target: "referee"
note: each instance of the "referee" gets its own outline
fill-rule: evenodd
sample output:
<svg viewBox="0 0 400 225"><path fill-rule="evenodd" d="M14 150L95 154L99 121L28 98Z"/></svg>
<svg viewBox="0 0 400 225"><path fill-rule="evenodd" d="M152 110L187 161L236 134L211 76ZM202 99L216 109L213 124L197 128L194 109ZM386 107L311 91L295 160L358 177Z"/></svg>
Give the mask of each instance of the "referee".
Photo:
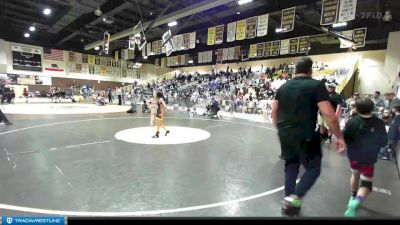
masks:
<svg viewBox="0 0 400 225"><path fill-rule="evenodd" d="M285 161L285 196L282 208L282 215L293 216L299 213L302 202L302 199L313 185L319 176L321 171L321 162L322 156L320 135L316 131L318 109L321 112L330 129L331 133L336 136L337 151L342 153L345 149L345 142L340 131L338 119L332 106L329 100L329 94L324 84L320 81L312 79L312 69L313 61L307 57L303 57L296 63L296 76L291 80L282 85L277 92L272 107L272 116L274 124L277 126L279 139L281 144L282 157ZM298 176L300 164L304 166L305 173L296 187L296 180Z"/></svg>

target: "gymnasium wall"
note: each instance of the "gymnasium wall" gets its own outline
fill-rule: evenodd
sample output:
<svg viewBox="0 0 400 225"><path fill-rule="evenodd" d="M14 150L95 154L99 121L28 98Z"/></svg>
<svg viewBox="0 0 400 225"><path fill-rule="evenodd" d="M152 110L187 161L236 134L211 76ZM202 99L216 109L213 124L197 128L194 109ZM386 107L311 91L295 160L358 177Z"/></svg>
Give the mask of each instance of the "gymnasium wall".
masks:
<svg viewBox="0 0 400 225"><path fill-rule="evenodd" d="M358 51L346 53L340 53L310 56L313 60L319 64L322 62L330 68L337 68L342 67L347 68L354 67L356 61L360 59L359 70L359 75L356 79L354 87L356 92L360 92L362 94L371 94L378 89L382 92L386 92L391 90L391 78L386 74L384 70L386 54L386 50L377 50L375 51ZM196 71L200 73L210 73L213 66L218 70L225 70L227 65L235 71L240 67L251 66L253 71L259 71L262 64L264 67L278 66L283 63L289 64L296 61L299 57L291 57L289 58L285 58L265 60L254 61L234 63L224 64L177 68L171 69L167 68L155 69L153 65L146 64L142 73L149 74L151 78L161 76L162 74L177 70L188 73L193 73Z"/></svg>

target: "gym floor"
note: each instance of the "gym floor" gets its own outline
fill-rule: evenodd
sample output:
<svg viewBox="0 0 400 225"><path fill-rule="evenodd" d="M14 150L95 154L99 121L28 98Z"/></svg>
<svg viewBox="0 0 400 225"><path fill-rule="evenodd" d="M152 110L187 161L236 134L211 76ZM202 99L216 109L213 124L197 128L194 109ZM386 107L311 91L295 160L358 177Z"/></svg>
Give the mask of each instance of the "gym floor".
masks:
<svg viewBox="0 0 400 225"><path fill-rule="evenodd" d="M149 114L133 114L119 113L68 115L7 115L14 125L0 127L0 215L15 215L115 216L132 216L199 217L230 216L257 217L280 217L281 204L284 180L283 161L279 159L280 147L273 125L236 119L209 120L202 117L192 118L183 113L168 112L166 124L172 132L166 138L162 130L160 139L150 139L156 130L149 128ZM332 145L324 144L324 153L322 173L316 184L305 198L302 209L302 216L311 217L342 217L350 195L349 186L350 171L347 158L337 153ZM376 167L374 190L361 209L359 215L371 217L391 217L398 216L400 211L400 182L394 161L379 161Z"/></svg>

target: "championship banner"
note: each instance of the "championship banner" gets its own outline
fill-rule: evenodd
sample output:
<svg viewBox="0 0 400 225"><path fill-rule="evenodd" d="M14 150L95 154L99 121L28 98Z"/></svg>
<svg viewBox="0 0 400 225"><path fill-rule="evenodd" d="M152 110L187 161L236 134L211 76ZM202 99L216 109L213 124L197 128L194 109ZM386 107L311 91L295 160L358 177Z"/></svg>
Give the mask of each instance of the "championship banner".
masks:
<svg viewBox="0 0 400 225"><path fill-rule="evenodd" d="M114 54L114 60L117 61L119 60L119 51L115 51ZM89 60L89 58L87 59ZM89 62L90 61L88 61L88 62ZM94 63L93 62L93 64L94 64Z"/></svg>
<svg viewBox="0 0 400 225"><path fill-rule="evenodd" d="M296 54L298 53L299 39L297 38L292 38L291 40L290 38L289 54Z"/></svg>
<svg viewBox="0 0 400 225"><path fill-rule="evenodd" d="M339 0L323 0L322 7L321 16L321 20L320 25L330 25L336 23L338 14L339 2Z"/></svg>
<svg viewBox="0 0 400 225"><path fill-rule="evenodd" d="M249 57L250 58L255 58L257 55L257 44L252 44L251 46L250 44Z"/></svg>
<svg viewBox="0 0 400 225"><path fill-rule="evenodd" d="M101 65L101 57L99 56L95 56L95 64L97 65ZM122 55L122 50L121 53Z"/></svg>
<svg viewBox="0 0 400 225"><path fill-rule="evenodd" d="M187 65L186 62L186 55L181 55L181 58L180 65Z"/></svg>
<svg viewBox="0 0 400 225"><path fill-rule="evenodd" d="M82 67L82 73L85 74L89 74L90 73L89 69L89 65L87 64L83 64Z"/></svg>
<svg viewBox="0 0 400 225"><path fill-rule="evenodd" d="M228 60L233 60L234 58L235 52L235 48L233 47L229 48L228 49Z"/></svg>
<svg viewBox="0 0 400 225"><path fill-rule="evenodd" d="M207 63L208 61L208 52L203 52L203 56L202 54L203 58L203 63Z"/></svg>
<svg viewBox="0 0 400 225"><path fill-rule="evenodd" d="M203 59L202 61L203 57L202 55L204 54L202 52L198 52L198 62L199 64L203 63Z"/></svg>
<svg viewBox="0 0 400 225"><path fill-rule="evenodd" d="M210 64L213 60L213 51L208 51L207 54L208 52L207 56L208 58L208 62L210 62Z"/></svg>
<svg viewBox="0 0 400 225"><path fill-rule="evenodd" d="M88 62L88 55L86 54L82 54L82 62L83 64L87 64Z"/></svg>
<svg viewBox="0 0 400 225"><path fill-rule="evenodd" d="M173 51L177 51L178 50L177 45L178 47L178 36L173 36L172 41L173 45L172 43L173 49Z"/></svg>
<svg viewBox="0 0 400 225"><path fill-rule="evenodd" d="M259 37L267 35L268 31L268 26L269 14L265 14L257 17L257 37Z"/></svg>
<svg viewBox="0 0 400 225"><path fill-rule="evenodd" d="M281 40L280 43L280 55L285 55L289 53L290 40L288 39L284 39L286 40Z"/></svg>
<svg viewBox="0 0 400 225"><path fill-rule="evenodd" d="M156 48L157 51L158 56L160 54L162 54L162 40L158 40L160 41L157 41L157 50Z"/></svg>
<svg viewBox="0 0 400 225"><path fill-rule="evenodd" d="M264 44L264 55L262 56L267 57L271 56L272 44L272 42L267 42L265 43Z"/></svg>
<svg viewBox="0 0 400 225"><path fill-rule="evenodd" d="M353 36L354 30L345 30L347 31L342 31L339 33L343 36L348 38L349 39L353 40ZM345 39L339 38L340 42L340 48L351 48L353 45L353 43L345 41L343 40Z"/></svg>
<svg viewBox="0 0 400 225"><path fill-rule="evenodd" d="M95 56L93 55L88 55L88 64L93 65L95 64ZM116 51L115 54L115 59L118 60L118 51Z"/></svg>
<svg viewBox="0 0 400 225"><path fill-rule="evenodd" d="M157 58L155 60L155 68L161 67L160 66L160 60L161 59Z"/></svg>
<svg viewBox="0 0 400 225"><path fill-rule="evenodd" d="M233 23L228 23L227 28L227 42L232 42L236 40L236 22L231 22Z"/></svg>
<svg viewBox="0 0 400 225"><path fill-rule="evenodd" d="M160 53L165 54L166 52L166 45L162 45L162 52Z"/></svg>
<svg viewBox="0 0 400 225"><path fill-rule="evenodd" d="M222 62L223 60L223 49L218 49L217 52L217 62Z"/></svg>
<svg viewBox="0 0 400 225"><path fill-rule="evenodd" d="M355 19L356 13L357 0L340 0L338 18L338 22L344 22L351 21Z"/></svg>
<svg viewBox="0 0 400 225"><path fill-rule="evenodd" d="M183 37L183 49L186 50L190 48L190 34L188 33L186 34L184 34Z"/></svg>
<svg viewBox="0 0 400 225"><path fill-rule="evenodd" d="M353 38L356 47L364 47L365 45L367 30L366 26L365 28L362 28L354 29Z"/></svg>
<svg viewBox="0 0 400 225"><path fill-rule="evenodd" d="M271 52L271 56L278 56L280 53L280 43L282 42L278 41L273 41L272 43Z"/></svg>
<svg viewBox="0 0 400 225"><path fill-rule="evenodd" d="M25 45L11 44L11 49L13 64L13 69L16 70L37 71L42 71L42 55L43 49L40 47L29 46Z"/></svg>
<svg viewBox="0 0 400 225"><path fill-rule="evenodd" d="M207 45L214 45L215 43L215 39L216 27L210 27L212 28L208 28L208 32Z"/></svg>
<svg viewBox="0 0 400 225"><path fill-rule="evenodd" d="M101 69L100 74L102 76L107 76L109 72L108 70L109 70L107 66L101 66L100 71Z"/></svg>
<svg viewBox="0 0 400 225"><path fill-rule="evenodd" d="M161 67L166 67L167 65L167 58L165 57L161 59Z"/></svg>
<svg viewBox="0 0 400 225"><path fill-rule="evenodd" d="M248 18L247 21L246 38L249 39L254 38L256 37L257 21L257 17L250 17L252 18Z"/></svg>
<svg viewBox="0 0 400 225"><path fill-rule="evenodd" d="M223 61L227 61L228 59L229 49L228 48L224 48L223 51Z"/></svg>
<svg viewBox="0 0 400 225"><path fill-rule="evenodd" d="M190 32L190 43L189 47L190 49L194 49L196 46L196 32L192 32L191 34Z"/></svg>
<svg viewBox="0 0 400 225"><path fill-rule="evenodd" d="M147 55L148 56L153 55L152 48L152 43L147 43L147 47L146 45L147 49L146 51Z"/></svg>
<svg viewBox="0 0 400 225"><path fill-rule="evenodd" d="M241 53L241 47L239 46L235 47L234 48L234 58L235 60L240 59Z"/></svg>
<svg viewBox="0 0 400 225"><path fill-rule="evenodd" d="M237 21L236 30L236 40L244 40L246 37L246 28L247 30L246 23L246 19L242 20Z"/></svg>
<svg viewBox="0 0 400 225"><path fill-rule="evenodd" d="M181 57L175 56L173 58L173 64L174 66L178 66L180 63L179 64L180 58Z"/></svg>
<svg viewBox="0 0 400 225"><path fill-rule="evenodd" d="M307 36L303 37L299 37L298 51L299 53L303 53L308 52L309 42L309 37Z"/></svg>
<svg viewBox="0 0 400 225"><path fill-rule="evenodd" d="M263 57L264 53L264 43L258 43L257 46L257 57Z"/></svg>
<svg viewBox="0 0 400 225"><path fill-rule="evenodd" d="M181 51L183 47L183 35L177 35L177 49L175 50L180 51Z"/></svg>
<svg viewBox="0 0 400 225"><path fill-rule="evenodd" d="M172 53L174 48L173 46L173 42L171 38L171 31L169 30L165 33L164 33L162 37L163 43L165 43L165 48L166 56L168 56Z"/></svg>
<svg viewBox="0 0 400 225"><path fill-rule="evenodd" d="M221 44L223 43L224 29L224 25L220 25L216 27L215 40L215 44Z"/></svg>
<svg viewBox="0 0 400 225"><path fill-rule="evenodd" d="M288 32L293 31L294 27L295 13L296 9L297 8L294 7L290 8L282 10L282 15L281 24L282 32Z"/></svg>
<svg viewBox="0 0 400 225"><path fill-rule="evenodd" d="M73 54L73 61L76 63L82 63L82 53L72 52Z"/></svg>

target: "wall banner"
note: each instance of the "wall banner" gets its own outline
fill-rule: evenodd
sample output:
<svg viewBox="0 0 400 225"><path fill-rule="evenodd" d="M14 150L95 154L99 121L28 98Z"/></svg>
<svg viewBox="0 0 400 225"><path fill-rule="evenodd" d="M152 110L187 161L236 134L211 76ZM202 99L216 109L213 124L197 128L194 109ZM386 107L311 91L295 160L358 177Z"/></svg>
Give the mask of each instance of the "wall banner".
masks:
<svg viewBox="0 0 400 225"><path fill-rule="evenodd" d="M263 57L264 55L264 43L258 43L257 46L257 57Z"/></svg>
<svg viewBox="0 0 400 225"><path fill-rule="evenodd" d="M215 40L215 44L219 44L223 43L224 31L224 25L220 25L216 27Z"/></svg>
<svg viewBox="0 0 400 225"><path fill-rule="evenodd" d="M252 18L248 18L246 24L247 22L246 37L248 39L254 38L256 37L257 21L257 17L250 17Z"/></svg>
<svg viewBox="0 0 400 225"><path fill-rule="evenodd" d="M291 7L293 8L290 8L282 10L282 15L281 24L282 32L288 32L293 31L294 27L294 23L295 17L296 8L295 7Z"/></svg>
<svg viewBox="0 0 400 225"><path fill-rule="evenodd" d="M250 58L255 58L257 55L257 44L252 44L251 46L250 44L249 57Z"/></svg>
<svg viewBox="0 0 400 225"><path fill-rule="evenodd" d="M278 41L273 41L272 43L271 56L278 56L280 53L280 43L282 42Z"/></svg>
<svg viewBox="0 0 400 225"><path fill-rule="evenodd" d="M227 42L232 42L236 40L236 22L232 22L227 25Z"/></svg>
<svg viewBox="0 0 400 225"><path fill-rule="evenodd" d="M190 48L190 34L188 33L186 34L184 34L183 37L183 49L186 50Z"/></svg>
<svg viewBox="0 0 400 225"><path fill-rule="evenodd" d="M362 28L354 29L353 38L356 47L364 47L365 45L367 30L366 26L365 28Z"/></svg>
<svg viewBox="0 0 400 225"><path fill-rule="evenodd" d="M233 47L229 48L228 49L228 60L233 60L234 58L235 52L235 48Z"/></svg>
<svg viewBox="0 0 400 225"><path fill-rule="evenodd" d="M196 32L192 32L191 34L190 32L190 43L189 47L190 49L194 49L196 46Z"/></svg>
<svg viewBox="0 0 400 225"><path fill-rule="evenodd" d="M355 19L356 13L357 0L340 0L338 18L338 22L344 22L351 21Z"/></svg>
<svg viewBox="0 0 400 225"><path fill-rule="evenodd" d="M222 62L223 60L223 49L218 49L217 52L217 62Z"/></svg>
<svg viewBox="0 0 400 225"><path fill-rule="evenodd" d="M265 14L257 17L257 37L259 37L267 35L268 31L268 26L269 14Z"/></svg>
<svg viewBox="0 0 400 225"><path fill-rule="evenodd" d="M228 56L229 52L228 54L229 50L228 52L229 49L228 48L224 48L223 51L223 61L227 61L228 60Z"/></svg>
<svg viewBox="0 0 400 225"><path fill-rule="evenodd" d="M299 53L303 53L308 52L309 42L309 37L307 36L303 37L299 37L299 42L298 51Z"/></svg>
<svg viewBox="0 0 400 225"><path fill-rule="evenodd" d="M297 54L298 52L299 38L292 38L291 40L290 38L289 54Z"/></svg>
<svg viewBox="0 0 400 225"><path fill-rule="evenodd" d="M237 21L236 34L236 40L244 40L246 37L246 29L247 31L246 23L246 19L242 20Z"/></svg>
<svg viewBox="0 0 400 225"><path fill-rule="evenodd" d="M212 28L208 28L208 32L207 45L214 45L215 43L215 39L216 27L210 27Z"/></svg>
<svg viewBox="0 0 400 225"><path fill-rule="evenodd" d="M264 44L264 55L262 56L267 57L271 56L272 44L272 42L267 42L265 43Z"/></svg>
<svg viewBox="0 0 400 225"><path fill-rule="evenodd" d="M320 25L330 25L336 23L337 19L339 4L339 0L323 0L322 7L321 16L321 20Z"/></svg>

